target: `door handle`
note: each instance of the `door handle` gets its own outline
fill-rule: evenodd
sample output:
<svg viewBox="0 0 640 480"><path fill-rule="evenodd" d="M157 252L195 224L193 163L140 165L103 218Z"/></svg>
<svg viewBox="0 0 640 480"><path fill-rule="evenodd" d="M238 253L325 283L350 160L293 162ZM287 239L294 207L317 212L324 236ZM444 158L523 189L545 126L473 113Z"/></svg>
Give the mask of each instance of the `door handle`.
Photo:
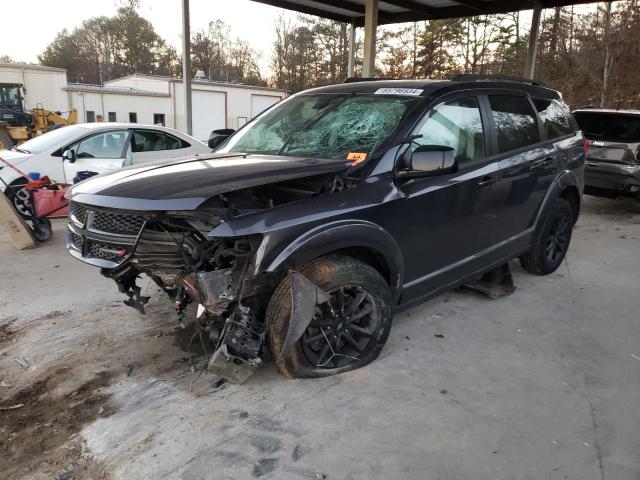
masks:
<svg viewBox="0 0 640 480"><path fill-rule="evenodd" d="M531 170L542 168L546 168L550 166L554 160L552 156L547 156L546 158L539 160L535 161L531 166Z"/></svg>
<svg viewBox="0 0 640 480"><path fill-rule="evenodd" d="M483 187L491 185L498 181L496 176L485 176L478 182L478 186Z"/></svg>

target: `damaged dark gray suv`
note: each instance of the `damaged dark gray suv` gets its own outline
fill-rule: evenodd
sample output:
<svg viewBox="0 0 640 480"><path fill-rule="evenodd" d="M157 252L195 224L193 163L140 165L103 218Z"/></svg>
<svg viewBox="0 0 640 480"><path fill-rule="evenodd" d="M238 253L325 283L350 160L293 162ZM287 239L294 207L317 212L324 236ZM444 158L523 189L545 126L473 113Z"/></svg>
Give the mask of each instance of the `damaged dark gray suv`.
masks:
<svg viewBox="0 0 640 480"><path fill-rule="evenodd" d="M360 367L376 359L388 336L394 313L463 283L518 257L526 270L538 274L552 273L563 261L580 208L585 158L584 139L558 93L532 82L463 76L450 81L353 81L298 93L273 107L227 138L221 137L216 153L135 166L84 181L71 189L68 250L72 256L99 267L129 297L125 302L143 312L145 301L135 280L142 274L149 275L174 301L181 320L189 303L197 305L197 321L205 326L216 349L208 369L232 381L243 382L261 363L268 347L281 373L293 377L320 377Z"/></svg>

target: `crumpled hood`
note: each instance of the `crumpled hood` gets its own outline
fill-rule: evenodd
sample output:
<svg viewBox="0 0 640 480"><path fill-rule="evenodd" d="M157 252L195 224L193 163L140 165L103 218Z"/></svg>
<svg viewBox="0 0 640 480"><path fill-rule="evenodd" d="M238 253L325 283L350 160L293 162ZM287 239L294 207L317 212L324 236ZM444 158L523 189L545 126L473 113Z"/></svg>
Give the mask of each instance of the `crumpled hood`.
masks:
<svg viewBox="0 0 640 480"><path fill-rule="evenodd" d="M324 160L263 155L223 154L213 154L205 156L194 156L149 163L125 168L112 173L92 177L76 185L68 191L67 198L83 203L106 207L142 210L192 209L214 195L256 186L319 174L343 170L352 165L344 160Z"/></svg>

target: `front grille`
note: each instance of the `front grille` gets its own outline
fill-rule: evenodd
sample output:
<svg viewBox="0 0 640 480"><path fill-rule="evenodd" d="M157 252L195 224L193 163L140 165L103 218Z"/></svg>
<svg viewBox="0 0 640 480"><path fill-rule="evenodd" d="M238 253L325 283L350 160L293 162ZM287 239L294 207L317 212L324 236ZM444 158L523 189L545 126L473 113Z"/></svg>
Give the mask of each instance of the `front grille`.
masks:
<svg viewBox="0 0 640 480"><path fill-rule="evenodd" d="M75 247L80 251L82 251L82 247L84 242L82 236L74 233L72 233L72 240Z"/></svg>
<svg viewBox="0 0 640 480"><path fill-rule="evenodd" d="M69 205L69 215L76 224L83 225L85 224L87 212L87 208L83 205L72 201Z"/></svg>
<svg viewBox="0 0 640 480"><path fill-rule="evenodd" d="M126 254L126 250L116 245L100 242L96 242L92 241L89 246L89 256L95 258L116 262L120 262Z"/></svg>
<svg viewBox="0 0 640 480"><path fill-rule="evenodd" d="M96 210L94 213L92 221L89 229L102 232L125 235L137 235L140 231L144 223L145 219L141 216L108 212Z"/></svg>

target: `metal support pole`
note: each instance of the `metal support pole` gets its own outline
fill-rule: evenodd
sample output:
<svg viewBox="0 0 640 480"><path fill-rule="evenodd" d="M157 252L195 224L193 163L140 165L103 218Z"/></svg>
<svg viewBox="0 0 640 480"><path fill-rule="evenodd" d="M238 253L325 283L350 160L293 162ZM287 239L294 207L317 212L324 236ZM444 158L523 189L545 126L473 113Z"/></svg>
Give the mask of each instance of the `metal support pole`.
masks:
<svg viewBox="0 0 640 480"><path fill-rule="evenodd" d="M354 77L355 52L356 47L355 34L355 24L352 22L350 25L349 41L348 52L348 70L347 77Z"/></svg>
<svg viewBox="0 0 640 480"><path fill-rule="evenodd" d="M365 22L364 45L364 53L362 77L372 77L375 70L376 44L376 34L378 19L378 0L365 0Z"/></svg>
<svg viewBox="0 0 640 480"><path fill-rule="evenodd" d="M183 32L182 46L183 74L183 80L184 108L186 123L186 133L190 135L192 134L192 110L191 77L190 46L190 25L189 4L189 0L182 0L182 17L183 21L182 28Z"/></svg>
<svg viewBox="0 0 640 480"><path fill-rule="evenodd" d="M528 49L528 51L525 69L525 77L529 79L534 79L535 73L536 56L539 40L542 8L542 4L540 0L536 0L534 6Z"/></svg>

